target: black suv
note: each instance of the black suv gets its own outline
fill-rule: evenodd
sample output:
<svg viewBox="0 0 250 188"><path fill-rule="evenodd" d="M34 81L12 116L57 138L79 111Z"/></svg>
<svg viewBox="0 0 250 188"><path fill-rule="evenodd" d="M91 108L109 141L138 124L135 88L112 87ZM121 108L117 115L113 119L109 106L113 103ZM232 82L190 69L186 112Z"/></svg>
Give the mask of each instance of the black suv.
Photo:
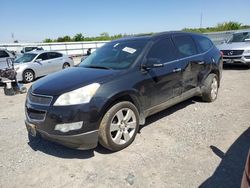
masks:
<svg viewBox="0 0 250 188"><path fill-rule="evenodd" d="M70 68L45 77L34 83L28 93L25 107L26 115L26 126L29 133L34 136L40 135L45 138L62 144L69 147L80 149L88 149L96 147L98 141L105 147L113 151L121 150L131 144L135 138L140 125L144 125L146 117L194 96L201 96L204 101L213 102L217 97L221 77L222 63L222 57L220 52L206 36L182 32L165 32L146 36L138 36L116 40L108 43L94 52L77 67Z"/></svg>

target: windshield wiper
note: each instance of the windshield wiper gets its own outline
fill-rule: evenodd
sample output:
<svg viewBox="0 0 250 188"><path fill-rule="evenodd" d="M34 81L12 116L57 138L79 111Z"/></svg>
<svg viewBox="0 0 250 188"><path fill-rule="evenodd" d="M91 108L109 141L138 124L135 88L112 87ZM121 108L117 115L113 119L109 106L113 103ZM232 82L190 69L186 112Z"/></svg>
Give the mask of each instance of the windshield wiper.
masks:
<svg viewBox="0 0 250 188"><path fill-rule="evenodd" d="M85 66L83 67L90 68L94 68L101 69L105 69L109 70L113 68L100 66L94 65L88 65L90 66Z"/></svg>

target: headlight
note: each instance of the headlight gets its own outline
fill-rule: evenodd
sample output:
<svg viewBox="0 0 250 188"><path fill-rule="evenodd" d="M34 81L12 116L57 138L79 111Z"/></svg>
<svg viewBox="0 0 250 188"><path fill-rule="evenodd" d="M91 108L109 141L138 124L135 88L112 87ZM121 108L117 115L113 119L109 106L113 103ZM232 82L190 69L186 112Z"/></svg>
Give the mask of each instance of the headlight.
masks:
<svg viewBox="0 0 250 188"><path fill-rule="evenodd" d="M98 83L94 83L89 85L88 85L78 89L65 93L59 96L59 97L54 104L54 106L58 106L73 105L79 104L88 103L94 95L99 87L100 87L100 84Z"/></svg>
<svg viewBox="0 0 250 188"><path fill-rule="evenodd" d="M244 54L250 54L250 50L246 50L245 49Z"/></svg>

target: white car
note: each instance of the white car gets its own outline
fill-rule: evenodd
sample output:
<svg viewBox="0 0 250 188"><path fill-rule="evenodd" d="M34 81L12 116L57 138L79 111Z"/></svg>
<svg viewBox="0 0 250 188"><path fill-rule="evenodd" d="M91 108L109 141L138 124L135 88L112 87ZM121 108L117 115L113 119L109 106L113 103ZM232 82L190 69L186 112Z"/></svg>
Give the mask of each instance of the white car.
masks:
<svg viewBox="0 0 250 188"><path fill-rule="evenodd" d="M58 52L48 51L33 51L24 54L20 57L15 60L14 63L14 67L17 73L17 79L18 81L22 81L26 83L32 82L35 78L43 76L66 68L74 66L74 62L73 62L72 58L64 54Z"/></svg>
<svg viewBox="0 0 250 188"><path fill-rule="evenodd" d="M8 68L7 59L10 58L15 58L13 54L6 50L0 49L0 69L4 69Z"/></svg>

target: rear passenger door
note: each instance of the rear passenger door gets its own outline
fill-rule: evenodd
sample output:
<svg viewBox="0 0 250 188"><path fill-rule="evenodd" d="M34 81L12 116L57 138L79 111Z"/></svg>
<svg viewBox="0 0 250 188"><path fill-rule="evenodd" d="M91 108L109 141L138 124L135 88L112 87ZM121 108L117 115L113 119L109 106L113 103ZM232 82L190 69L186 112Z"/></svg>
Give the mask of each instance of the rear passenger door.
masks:
<svg viewBox="0 0 250 188"><path fill-rule="evenodd" d="M181 94L181 70L182 68L177 58L177 54L172 41L170 37L168 38L164 38L154 42L147 54L146 57L145 63L147 67L151 67L149 59L157 59L160 64L164 64L164 67L152 68L148 70L146 76L148 77L146 81L144 86L147 97L150 101L150 107L154 107L172 98Z"/></svg>
<svg viewBox="0 0 250 188"><path fill-rule="evenodd" d="M184 34L177 34L173 36L173 41L176 47L178 54L179 60L182 65L183 68L182 73L182 79L183 91L181 92L185 92L198 86L199 73L204 65L204 61L203 56L199 53L196 45L193 39L190 35Z"/></svg>

